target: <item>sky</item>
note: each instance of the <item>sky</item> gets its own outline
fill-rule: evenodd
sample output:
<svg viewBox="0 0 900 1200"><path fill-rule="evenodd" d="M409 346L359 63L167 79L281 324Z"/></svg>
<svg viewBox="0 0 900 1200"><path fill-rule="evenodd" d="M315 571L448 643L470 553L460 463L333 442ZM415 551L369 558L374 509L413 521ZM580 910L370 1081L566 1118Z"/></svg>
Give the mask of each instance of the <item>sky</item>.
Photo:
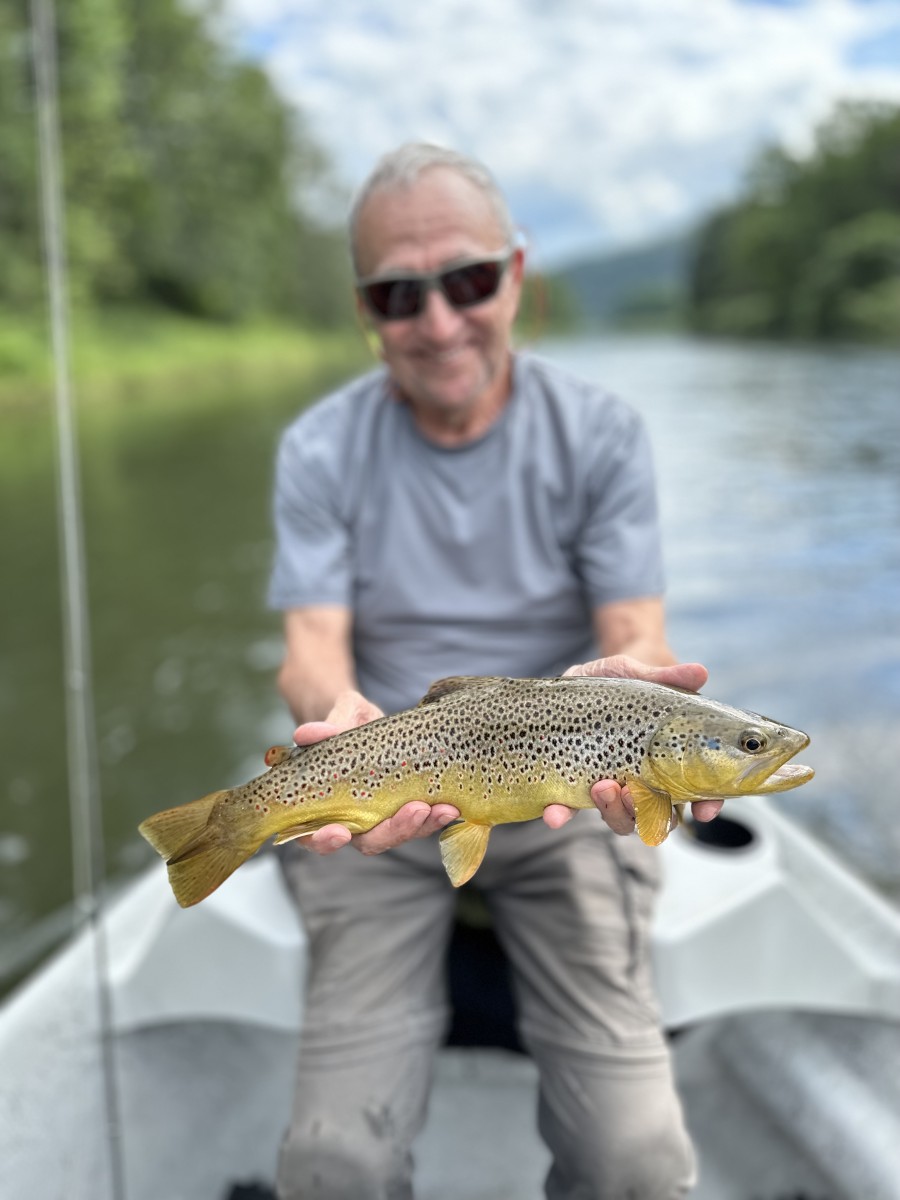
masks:
<svg viewBox="0 0 900 1200"><path fill-rule="evenodd" d="M238 52L263 64L284 97L301 109L314 136L331 157L340 185L352 193L380 154L407 140L432 140L478 157L494 171L538 262L548 266L586 253L623 248L687 229L711 209L736 196L760 147L777 142L795 154L809 153L815 129L841 99L875 99L900 104L900 0L225 0L225 36Z"/></svg>

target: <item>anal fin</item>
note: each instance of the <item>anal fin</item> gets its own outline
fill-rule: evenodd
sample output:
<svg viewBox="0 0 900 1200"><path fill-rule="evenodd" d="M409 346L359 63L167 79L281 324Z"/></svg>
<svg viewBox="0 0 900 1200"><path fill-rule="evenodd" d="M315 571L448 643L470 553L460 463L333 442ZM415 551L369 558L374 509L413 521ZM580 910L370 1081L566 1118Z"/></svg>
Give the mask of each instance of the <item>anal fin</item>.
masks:
<svg viewBox="0 0 900 1200"><path fill-rule="evenodd" d="M646 845L658 846L666 839L672 826L673 806L671 798L668 793L651 788L636 778L628 779L627 785L634 806L637 834Z"/></svg>
<svg viewBox="0 0 900 1200"><path fill-rule="evenodd" d="M440 847L443 864L453 886L458 887L471 879L482 862L491 832L491 826L461 820L446 827L440 835Z"/></svg>

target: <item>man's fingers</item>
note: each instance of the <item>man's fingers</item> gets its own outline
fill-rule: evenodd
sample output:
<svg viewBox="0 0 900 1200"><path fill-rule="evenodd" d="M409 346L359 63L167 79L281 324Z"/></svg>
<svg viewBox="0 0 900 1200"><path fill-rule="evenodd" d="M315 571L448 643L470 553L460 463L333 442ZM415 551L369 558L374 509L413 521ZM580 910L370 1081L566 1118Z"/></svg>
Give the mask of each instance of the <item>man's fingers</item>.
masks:
<svg viewBox="0 0 900 1200"><path fill-rule="evenodd" d="M350 842L351 838L350 830L339 824L332 824L322 828L309 836L295 839L295 844L320 855L325 855L335 852Z"/></svg>
<svg viewBox="0 0 900 1200"><path fill-rule="evenodd" d="M633 832L635 825L633 806L627 789L622 789L614 780L601 780L592 786L591 797L608 826L617 834L627 835Z"/></svg>
<svg viewBox="0 0 900 1200"><path fill-rule="evenodd" d="M696 663L680 663L658 669L659 673L654 681L665 684L669 686L682 688L691 691L698 691L707 683L709 671L702 664Z"/></svg>
<svg viewBox="0 0 900 1200"><path fill-rule="evenodd" d="M591 797L606 822L615 833L626 835L634 831L635 824L633 804L628 788L621 789L613 780L602 780L592 786ZM708 799L691 803L692 816L699 822L709 822L718 815L725 801Z"/></svg>
<svg viewBox="0 0 900 1200"><path fill-rule="evenodd" d="M318 721L301 724L294 732L293 739L297 745L309 745L329 737L333 736L341 731L340 727L332 722Z"/></svg>
<svg viewBox="0 0 900 1200"><path fill-rule="evenodd" d="M682 663L659 667L648 666L638 660L625 655L615 655L570 667L564 674L569 677L587 677L630 678L673 686L695 691L702 687L708 679L708 670L700 663Z"/></svg>
<svg viewBox="0 0 900 1200"><path fill-rule="evenodd" d="M384 715L383 711L357 691L348 689L338 695L327 718L342 730L354 728L378 718Z"/></svg>
<svg viewBox="0 0 900 1200"><path fill-rule="evenodd" d="M575 810L571 809L564 805L558 804L550 804L545 807L542 814L544 822L552 829L558 829L570 821L574 815Z"/></svg>
<svg viewBox="0 0 900 1200"><path fill-rule="evenodd" d="M453 806L448 804L429 805L426 801L412 801L401 807L396 814L375 826L365 833L354 835L343 825L333 824L324 827L308 837L296 839L296 844L317 854L328 855L351 843L363 854L370 855L381 853L412 839L430 836L460 817L459 811Z"/></svg>
<svg viewBox="0 0 900 1200"><path fill-rule="evenodd" d="M313 721L305 722L296 729L293 736L294 742L299 745L308 745L369 722L384 715L381 709L374 705L358 692L352 690L348 690L339 694L325 721Z"/></svg>
<svg viewBox="0 0 900 1200"><path fill-rule="evenodd" d="M719 814L724 802L723 800L704 800L693 802L691 806L691 813L694 819L700 822L707 822L712 820Z"/></svg>
<svg viewBox="0 0 900 1200"><path fill-rule="evenodd" d="M365 833L353 836L353 845L365 855L377 854L413 839L429 836L459 817L459 811L449 804L430 805L423 801L412 801L403 806L392 816Z"/></svg>
<svg viewBox="0 0 900 1200"><path fill-rule="evenodd" d="M430 807L428 816L421 826L417 836L422 837L430 836L444 828L452 822L459 819L460 815L459 810L449 804L437 804Z"/></svg>

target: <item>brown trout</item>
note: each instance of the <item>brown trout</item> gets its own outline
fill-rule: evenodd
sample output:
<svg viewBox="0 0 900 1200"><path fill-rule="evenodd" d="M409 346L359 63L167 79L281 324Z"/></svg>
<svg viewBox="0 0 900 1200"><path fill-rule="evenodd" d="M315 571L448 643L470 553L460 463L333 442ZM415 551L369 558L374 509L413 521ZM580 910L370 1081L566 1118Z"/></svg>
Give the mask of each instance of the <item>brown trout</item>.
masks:
<svg viewBox="0 0 900 1200"><path fill-rule="evenodd" d="M461 677L437 681L417 707L379 719L306 747L274 747L265 755L269 771L247 783L150 816L138 829L166 861L171 886L180 906L190 906L205 898L274 834L276 845L306 836L335 821L356 834L368 830L412 799L453 804L462 816L440 834L441 859L455 887L471 878L482 861L493 825L536 819L551 802L589 810L591 784L609 777L630 788L639 836L650 845L663 843L673 823L673 807L698 799L778 792L797 787L814 777L812 768L785 763L810 742L806 734L757 715L681 690L632 679L581 677L532 679Z"/></svg>

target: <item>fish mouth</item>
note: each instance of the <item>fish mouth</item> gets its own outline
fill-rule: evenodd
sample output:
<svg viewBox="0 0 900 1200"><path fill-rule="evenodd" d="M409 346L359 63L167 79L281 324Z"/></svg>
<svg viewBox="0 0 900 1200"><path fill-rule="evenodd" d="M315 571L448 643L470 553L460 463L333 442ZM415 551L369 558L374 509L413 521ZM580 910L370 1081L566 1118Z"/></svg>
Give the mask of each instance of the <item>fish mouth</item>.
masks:
<svg viewBox="0 0 900 1200"><path fill-rule="evenodd" d="M781 792L795 788L807 782L814 777L815 771L809 766L798 764L784 764L754 787L759 794Z"/></svg>

